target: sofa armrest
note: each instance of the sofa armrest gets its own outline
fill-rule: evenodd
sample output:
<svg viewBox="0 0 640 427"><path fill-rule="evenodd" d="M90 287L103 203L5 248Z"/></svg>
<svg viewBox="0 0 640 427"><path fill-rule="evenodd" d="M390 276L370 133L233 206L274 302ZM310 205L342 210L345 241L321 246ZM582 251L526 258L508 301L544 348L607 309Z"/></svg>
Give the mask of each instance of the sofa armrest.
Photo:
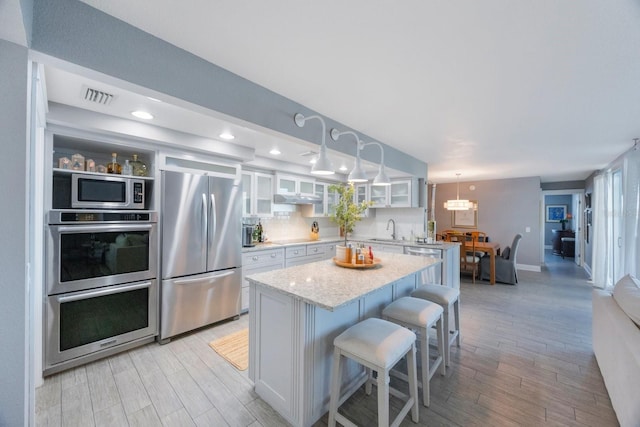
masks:
<svg viewBox="0 0 640 427"><path fill-rule="evenodd" d="M592 295L592 304L593 308L592 325L593 347L596 358L615 411L621 426L636 426L640 417L640 330L622 310L613 298L610 292L594 289Z"/></svg>

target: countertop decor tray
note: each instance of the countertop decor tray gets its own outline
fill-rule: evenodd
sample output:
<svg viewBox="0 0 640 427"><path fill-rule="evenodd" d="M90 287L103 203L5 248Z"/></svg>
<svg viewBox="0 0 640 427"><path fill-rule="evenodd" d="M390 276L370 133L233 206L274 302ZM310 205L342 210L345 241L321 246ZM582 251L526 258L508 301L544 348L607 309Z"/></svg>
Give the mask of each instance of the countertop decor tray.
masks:
<svg viewBox="0 0 640 427"><path fill-rule="evenodd" d="M374 256L373 263L369 264L356 264L348 263L341 261L339 261L336 257L332 257L333 260L336 265L346 268L359 269L375 268L376 267L381 266L381 261L378 257L377 259Z"/></svg>

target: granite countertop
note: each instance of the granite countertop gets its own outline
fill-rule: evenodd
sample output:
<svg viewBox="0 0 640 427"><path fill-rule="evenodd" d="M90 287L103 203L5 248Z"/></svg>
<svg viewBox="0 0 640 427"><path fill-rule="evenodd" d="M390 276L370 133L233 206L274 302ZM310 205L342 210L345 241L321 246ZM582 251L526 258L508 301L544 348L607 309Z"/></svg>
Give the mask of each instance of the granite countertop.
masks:
<svg viewBox="0 0 640 427"><path fill-rule="evenodd" d="M252 247L242 247L242 253L271 249L283 248L290 246L307 245L331 243L340 243L344 241L344 238L336 236L319 239L314 241L306 239L300 239L278 240L261 243L257 243ZM447 250L459 245L457 242L439 242L431 244L426 244L418 243L407 240L380 240L380 238L364 237L355 237L349 240L351 242L365 242L371 244L383 245L421 247Z"/></svg>
<svg viewBox="0 0 640 427"><path fill-rule="evenodd" d="M389 284L422 270L442 263L440 259L399 254L385 253L380 255L381 265L367 269L354 269L337 266L332 260L325 260L248 276L247 278L251 284L265 286L282 293L300 299L305 302L322 308L331 311L350 303Z"/></svg>
<svg viewBox="0 0 640 427"><path fill-rule="evenodd" d="M372 237L367 237L363 238L355 238L351 240L361 242L367 242L373 244L385 245L400 246L421 247L439 249L449 249L456 246L459 246L459 243L455 242L451 242L439 241L436 243L427 244L419 243L408 240L389 240Z"/></svg>
<svg viewBox="0 0 640 427"><path fill-rule="evenodd" d="M342 241L345 239L338 237L328 237L316 240L302 239L279 240L257 243L252 247L242 247L242 253L258 251L263 250L283 248L293 246L305 245L324 244L337 243Z"/></svg>

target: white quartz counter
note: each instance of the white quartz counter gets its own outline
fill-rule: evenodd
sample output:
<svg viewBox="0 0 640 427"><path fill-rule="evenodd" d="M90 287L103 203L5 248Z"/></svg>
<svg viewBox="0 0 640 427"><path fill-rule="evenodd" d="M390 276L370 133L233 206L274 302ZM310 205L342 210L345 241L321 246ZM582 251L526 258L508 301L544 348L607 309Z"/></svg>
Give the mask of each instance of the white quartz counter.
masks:
<svg viewBox="0 0 640 427"><path fill-rule="evenodd" d="M263 250L283 248L293 246L306 245L327 244L343 242L345 238L335 237L329 237L316 240L299 239L283 240L258 243L251 247L242 247L242 253L245 253Z"/></svg>
<svg viewBox="0 0 640 427"><path fill-rule="evenodd" d="M351 269L338 266L331 260L320 261L303 265L248 276L247 280L252 284L265 286L308 303L331 311L355 301L380 288L424 269L442 263L439 259L398 254L385 253L376 255L382 263L374 268L364 269Z"/></svg>

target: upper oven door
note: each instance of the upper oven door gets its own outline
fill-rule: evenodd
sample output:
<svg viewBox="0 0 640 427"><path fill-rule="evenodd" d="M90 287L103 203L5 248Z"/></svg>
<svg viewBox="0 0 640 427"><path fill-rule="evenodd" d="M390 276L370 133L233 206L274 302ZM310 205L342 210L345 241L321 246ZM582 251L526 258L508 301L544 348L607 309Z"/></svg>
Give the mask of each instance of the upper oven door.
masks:
<svg viewBox="0 0 640 427"><path fill-rule="evenodd" d="M140 224L100 224L78 225L49 225L47 240L47 294L51 295L88 289L117 284L150 279L157 277L157 226L154 222Z"/></svg>

